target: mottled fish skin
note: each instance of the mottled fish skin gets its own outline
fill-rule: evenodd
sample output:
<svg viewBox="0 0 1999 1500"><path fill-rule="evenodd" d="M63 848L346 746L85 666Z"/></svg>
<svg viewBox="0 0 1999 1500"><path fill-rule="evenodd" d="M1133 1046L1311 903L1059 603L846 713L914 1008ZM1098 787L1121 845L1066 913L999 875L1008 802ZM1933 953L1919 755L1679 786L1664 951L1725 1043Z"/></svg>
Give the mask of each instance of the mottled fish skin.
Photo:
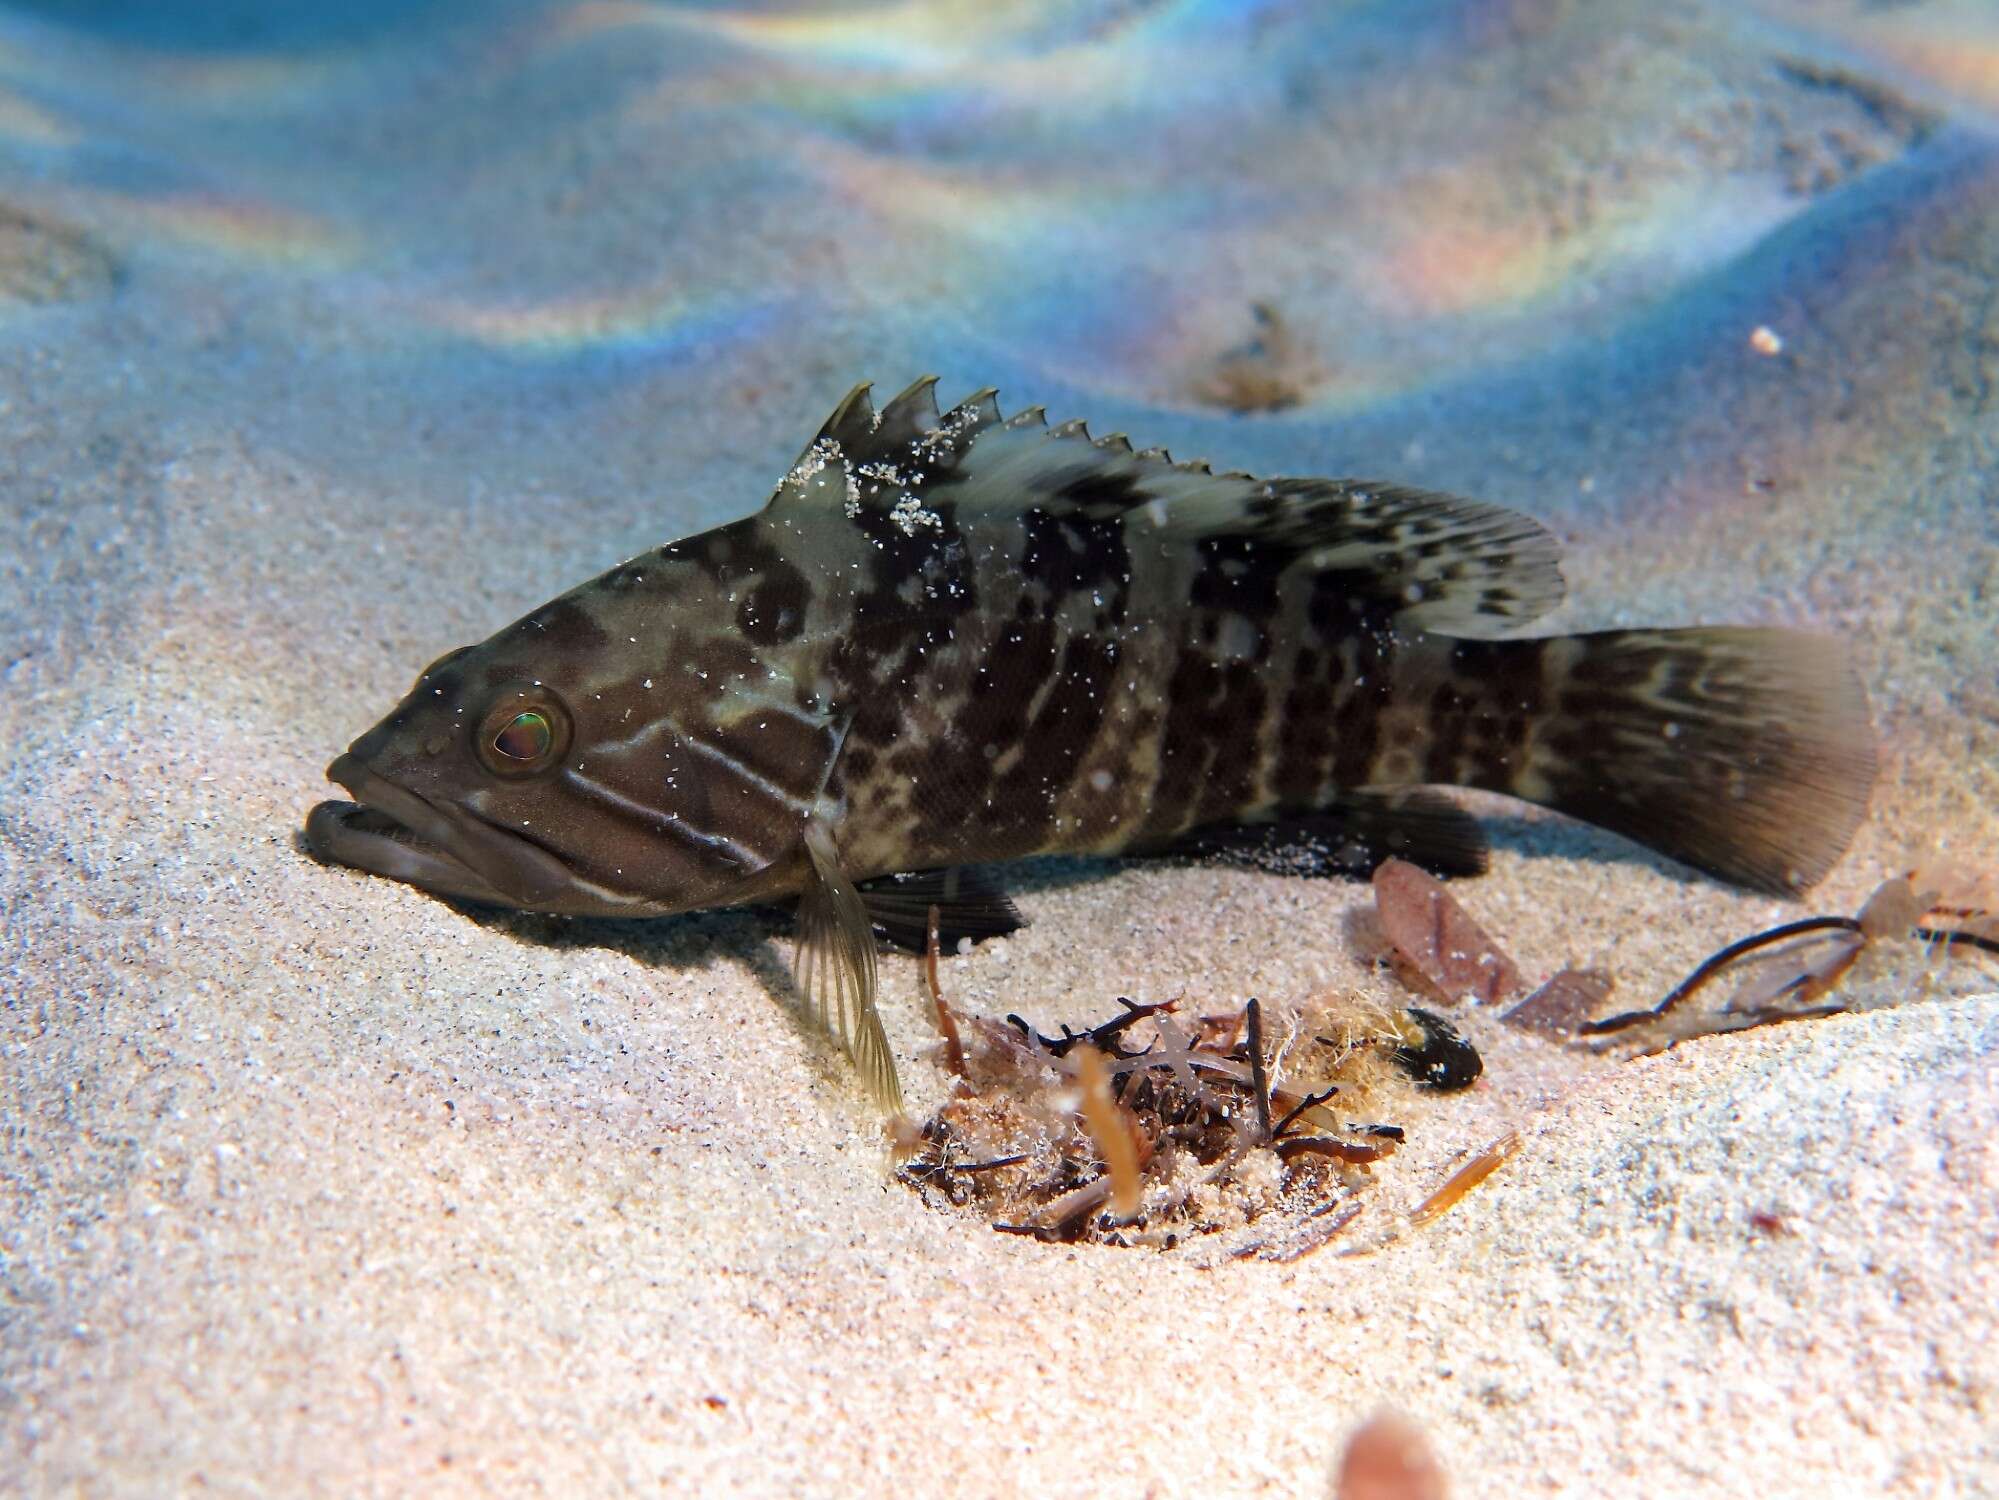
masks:
<svg viewBox="0 0 1999 1500"><path fill-rule="evenodd" d="M855 931L870 877L1053 853L1175 849L1205 828L1353 828L1361 867L1383 856L1378 829L1477 843L1468 819L1383 795L1426 785L1488 787L1584 817L1729 879L1770 891L1801 890L1829 869L1864 814L1874 761L1864 699L1836 644L1787 632L1725 628L1496 640L1561 599L1555 541L1528 517L1474 502L1372 482L1218 474L1027 412L1003 420L989 390L940 415L927 379L875 412L861 386L835 412L760 513L632 559L430 669L398 708L329 769L367 805L322 804L308 834L326 856L457 895L556 912L638 915L801 897L801 979L887 1103L895 1077L873 1013L873 939ZM561 733L517 775L492 743L515 709L539 714Z"/></svg>

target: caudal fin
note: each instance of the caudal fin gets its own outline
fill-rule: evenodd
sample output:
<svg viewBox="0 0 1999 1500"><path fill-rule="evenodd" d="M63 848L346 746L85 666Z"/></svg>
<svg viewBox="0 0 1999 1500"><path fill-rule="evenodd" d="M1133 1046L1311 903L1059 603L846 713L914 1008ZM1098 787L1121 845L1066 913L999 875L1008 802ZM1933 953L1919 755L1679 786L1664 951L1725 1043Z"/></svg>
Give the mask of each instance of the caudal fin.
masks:
<svg viewBox="0 0 1999 1500"><path fill-rule="evenodd" d="M1818 882L1843 853L1866 813L1875 770L1874 742L1863 691L1839 641L1782 630L1743 627L1597 633L1519 645L1540 648L1550 699L1513 786L1501 788L1632 838L1693 867L1758 890L1791 896Z"/></svg>

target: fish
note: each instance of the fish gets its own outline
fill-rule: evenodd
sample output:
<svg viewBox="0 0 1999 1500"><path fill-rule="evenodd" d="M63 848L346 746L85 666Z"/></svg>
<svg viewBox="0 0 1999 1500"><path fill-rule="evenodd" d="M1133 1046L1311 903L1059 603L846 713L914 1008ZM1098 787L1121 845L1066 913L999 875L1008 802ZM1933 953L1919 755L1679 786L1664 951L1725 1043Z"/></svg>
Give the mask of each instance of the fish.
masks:
<svg viewBox="0 0 1999 1500"><path fill-rule="evenodd" d="M795 986L885 1110L900 1109L900 1080L878 1013L878 937L920 948L932 907L945 943L1006 933L1023 925L997 867L1034 855L1214 856L1315 876L1364 875L1393 857L1441 874L1477 874L1487 863L1481 825L1440 788L1497 791L1613 831L1695 870L1758 891L1795 896L1827 874L1865 817L1876 764L1867 700L1845 647L1814 633L1730 626L1519 635L1564 597L1557 541L1538 521L1496 505L1382 481L1222 473L1028 408L1004 417L990 388L941 411L929 376L876 409L867 384L847 394L756 513L638 555L424 669L405 698L327 767L349 799L322 801L307 816L306 844L319 858L461 901L573 916L650 917L748 904L796 906Z"/></svg>

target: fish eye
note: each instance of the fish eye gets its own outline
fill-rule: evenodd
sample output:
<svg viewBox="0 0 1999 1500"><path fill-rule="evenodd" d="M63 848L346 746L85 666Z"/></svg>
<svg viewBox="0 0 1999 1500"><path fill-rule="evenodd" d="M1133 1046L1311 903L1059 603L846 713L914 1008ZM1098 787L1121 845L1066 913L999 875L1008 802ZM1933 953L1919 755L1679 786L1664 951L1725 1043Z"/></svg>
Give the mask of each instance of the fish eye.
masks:
<svg viewBox="0 0 1999 1500"><path fill-rule="evenodd" d="M571 720L565 708L542 688L513 688L502 690L480 721L474 746L484 768L499 776L523 776L543 771L561 762L571 738Z"/></svg>
<svg viewBox="0 0 1999 1500"><path fill-rule="evenodd" d="M496 753L508 760L524 763L536 762L546 753L553 741L553 731L545 715L530 709L517 715L495 736L493 747Z"/></svg>

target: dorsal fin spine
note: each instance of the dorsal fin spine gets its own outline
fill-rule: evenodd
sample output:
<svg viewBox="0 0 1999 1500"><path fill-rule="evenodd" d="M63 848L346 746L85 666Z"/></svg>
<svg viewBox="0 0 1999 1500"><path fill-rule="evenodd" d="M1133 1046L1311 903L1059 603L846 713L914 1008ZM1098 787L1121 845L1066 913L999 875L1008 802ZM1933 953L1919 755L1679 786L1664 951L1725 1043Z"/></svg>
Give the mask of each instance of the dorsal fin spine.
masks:
<svg viewBox="0 0 1999 1500"><path fill-rule="evenodd" d="M935 430L941 419L935 392L938 376L926 374L899 393L881 410L876 425L882 427L905 428L915 433Z"/></svg>
<svg viewBox="0 0 1999 1500"><path fill-rule="evenodd" d="M864 430L871 431L876 423L871 395L872 383L864 381L858 384L843 398L822 426L815 441L828 440L843 442L852 434L858 420Z"/></svg>

